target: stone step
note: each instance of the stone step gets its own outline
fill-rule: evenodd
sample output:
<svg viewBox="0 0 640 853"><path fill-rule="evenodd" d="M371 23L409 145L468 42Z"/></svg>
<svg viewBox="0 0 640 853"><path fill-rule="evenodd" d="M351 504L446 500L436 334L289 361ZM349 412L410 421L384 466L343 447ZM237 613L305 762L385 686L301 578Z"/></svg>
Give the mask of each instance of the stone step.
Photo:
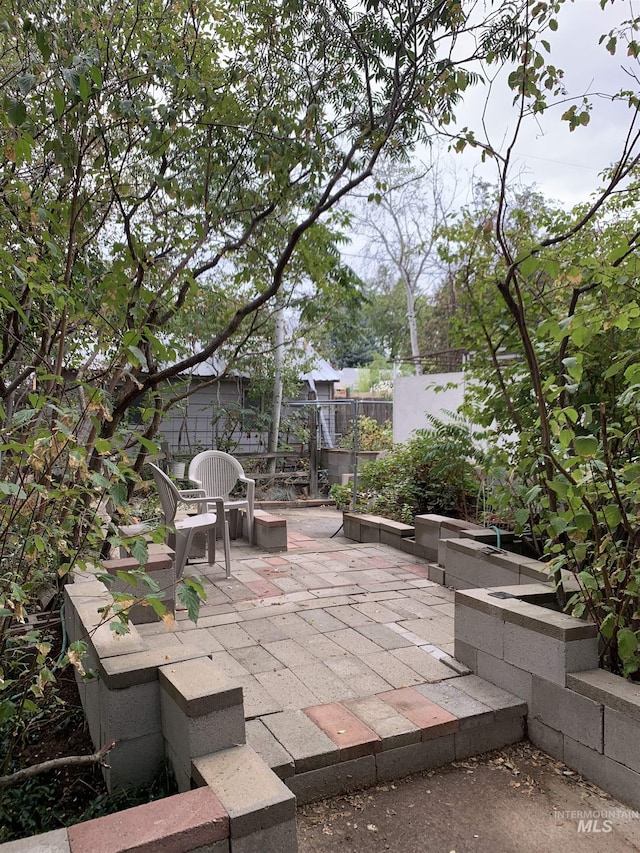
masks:
<svg viewBox="0 0 640 853"><path fill-rule="evenodd" d="M247 735L258 754L280 775L301 803L338 795L409 775L517 742L524 737L527 705L521 700L472 674L443 681L393 690L368 697L315 706L298 711L284 711L263 716L252 723L254 730Z"/></svg>
<svg viewBox="0 0 640 853"><path fill-rule="evenodd" d="M293 793L277 776L249 745L245 744L195 759L192 763L192 779L197 786L210 786L229 816L230 846L231 853L248 853L252 851L277 851L281 853L295 853L297 849L296 816L296 799Z"/></svg>

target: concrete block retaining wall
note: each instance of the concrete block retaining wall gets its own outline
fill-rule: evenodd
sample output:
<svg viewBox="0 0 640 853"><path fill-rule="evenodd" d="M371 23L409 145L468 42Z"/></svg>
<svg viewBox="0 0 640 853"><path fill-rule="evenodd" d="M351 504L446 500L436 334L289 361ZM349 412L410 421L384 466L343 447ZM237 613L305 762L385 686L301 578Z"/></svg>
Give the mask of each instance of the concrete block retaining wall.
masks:
<svg viewBox="0 0 640 853"><path fill-rule="evenodd" d="M345 536L358 542L379 542L431 561L429 578L440 584L455 588L472 588L504 583L530 583L534 580L547 580L544 568L539 562L502 549L496 549L499 534L493 529L484 528L470 522L434 514L415 516L414 527L373 515L344 512L343 519ZM508 531L499 531L500 543L514 547L514 534ZM501 556L500 560L493 559L496 554Z"/></svg>
<svg viewBox="0 0 640 853"><path fill-rule="evenodd" d="M528 705L528 736L532 743L582 774L619 799L640 810L640 685L599 669L597 629L595 625L514 597L500 598L494 594L550 597L547 585L531 585L457 591L455 603L455 656L480 677L522 698Z"/></svg>
<svg viewBox="0 0 640 853"><path fill-rule="evenodd" d="M384 542L405 551L409 542L415 542L418 554L432 561L427 572L430 580L456 589L455 616L455 657L482 679L521 698L528 705L527 730L530 741L633 807L640 810L640 685L599 669L597 626L521 599L525 596L542 597L548 601L555 598L544 564L498 547L495 530L485 530L434 514L415 517L415 537L405 531L402 536L389 532ZM377 519L378 540L372 538L371 530L376 528L376 517L345 513L345 535L357 541L381 541L384 519ZM501 531L500 543L511 545L511 534Z"/></svg>

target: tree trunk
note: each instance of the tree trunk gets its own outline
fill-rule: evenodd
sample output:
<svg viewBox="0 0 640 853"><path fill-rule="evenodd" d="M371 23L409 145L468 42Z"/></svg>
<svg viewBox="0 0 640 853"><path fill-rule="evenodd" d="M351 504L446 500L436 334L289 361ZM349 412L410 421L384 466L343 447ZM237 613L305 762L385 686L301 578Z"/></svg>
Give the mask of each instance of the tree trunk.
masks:
<svg viewBox="0 0 640 853"><path fill-rule="evenodd" d="M274 372L271 415L271 422L268 443L268 453L274 453L278 450L280 424L283 394L284 337L284 310L281 304L277 304L275 312L274 350ZM274 457L267 460L267 473L275 473L277 459Z"/></svg>

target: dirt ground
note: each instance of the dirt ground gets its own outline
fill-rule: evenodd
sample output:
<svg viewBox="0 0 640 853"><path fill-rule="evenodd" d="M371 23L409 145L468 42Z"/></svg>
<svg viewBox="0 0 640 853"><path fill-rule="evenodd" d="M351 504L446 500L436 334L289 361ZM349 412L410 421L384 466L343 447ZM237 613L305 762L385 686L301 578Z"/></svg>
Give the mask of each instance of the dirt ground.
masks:
<svg viewBox="0 0 640 853"><path fill-rule="evenodd" d="M299 853L444 853L544 853L561 850L573 853L624 853L640 850L640 816L528 743L521 744L361 792L331 799L301 807L298 811Z"/></svg>

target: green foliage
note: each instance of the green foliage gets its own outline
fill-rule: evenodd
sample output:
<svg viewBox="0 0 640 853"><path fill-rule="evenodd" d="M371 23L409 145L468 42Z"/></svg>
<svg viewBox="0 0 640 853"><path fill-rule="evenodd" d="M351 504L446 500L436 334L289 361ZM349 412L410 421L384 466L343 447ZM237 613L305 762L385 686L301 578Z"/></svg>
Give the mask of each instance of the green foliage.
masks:
<svg viewBox="0 0 640 853"><path fill-rule="evenodd" d="M468 519L474 514L479 483L475 471L475 465L481 458L472 433L462 420L445 423L431 417L430 428L417 431L414 438L403 444L397 445L381 458L363 464L358 477L357 509L411 524L415 515L427 513L440 513ZM332 490L337 499L344 500L347 496Z"/></svg>
<svg viewBox="0 0 640 853"><path fill-rule="evenodd" d="M329 492L329 497L335 501L337 510L346 510L352 507L353 493L353 485L349 483L341 484L335 483L331 485Z"/></svg>
<svg viewBox="0 0 640 853"><path fill-rule="evenodd" d="M504 516L509 514L547 564L557 583L560 602L577 615L592 617L601 631L603 663L613 671L635 678L640 670L640 608L640 377L636 367L640 360L640 309L634 288L638 275L638 213L630 204L637 187L634 179L624 191L605 200L600 209L562 212L532 193L502 194L502 219L497 221L490 194L484 192L475 211L466 210L448 233L447 257L452 264L460 305L460 319L456 331L458 343L470 350L467 414L486 429L494 466L487 479L493 506ZM561 577L575 578L580 590L566 600ZM483 224L498 221L496 232Z"/></svg>
<svg viewBox="0 0 640 853"><path fill-rule="evenodd" d="M387 421L381 426L375 418L362 415L358 417L357 433L357 442L358 450L363 451L377 451L390 450L393 446L393 436L391 423ZM353 425L351 430L341 438L339 447L346 449L353 449L354 445Z"/></svg>
<svg viewBox="0 0 640 853"><path fill-rule="evenodd" d="M169 766L162 767L151 784L137 787L110 794L105 791L101 768L94 766L92 770L71 768L61 768L43 773L0 791L0 844L65 827L81 821L92 819L177 793L177 785ZM68 753L69 743L84 741L76 736L85 726L82 708L59 703L51 696L21 735L21 751L36 756L45 754L48 759L50 746L63 744L64 755ZM0 744L4 751L16 736L12 724L0 725Z"/></svg>

